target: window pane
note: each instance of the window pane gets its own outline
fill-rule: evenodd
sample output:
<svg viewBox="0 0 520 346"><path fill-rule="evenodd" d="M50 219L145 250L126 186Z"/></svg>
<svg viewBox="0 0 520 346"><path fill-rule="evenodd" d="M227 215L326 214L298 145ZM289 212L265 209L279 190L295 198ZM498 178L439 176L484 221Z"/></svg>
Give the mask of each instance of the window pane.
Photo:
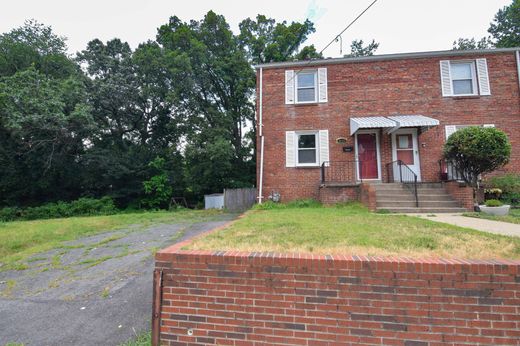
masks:
<svg viewBox="0 0 520 346"><path fill-rule="evenodd" d="M304 149L306 150L299 150L298 157L298 162L301 163L316 163L316 150Z"/></svg>
<svg viewBox="0 0 520 346"><path fill-rule="evenodd" d="M453 91L455 95L462 94L473 94L473 89L472 80L454 80L453 83Z"/></svg>
<svg viewBox="0 0 520 346"><path fill-rule="evenodd" d="M297 94L297 101L300 102L310 102L315 101L315 89L313 88L309 88L311 89L298 89Z"/></svg>
<svg viewBox="0 0 520 346"><path fill-rule="evenodd" d="M298 147L301 148L316 148L316 137L314 134L311 134L307 135L301 135L299 136Z"/></svg>
<svg viewBox="0 0 520 346"><path fill-rule="evenodd" d="M414 165L414 157L413 150L397 150L397 159L402 161L404 164L409 165Z"/></svg>
<svg viewBox="0 0 520 346"><path fill-rule="evenodd" d="M313 73L298 73L297 76L298 84L298 88L313 87L315 86L315 74Z"/></svg>
<svg viewBox="0 0 520 346"><path fill-rule="evenodd" d="M398 148L403 149L411 148L411 135L398 135Z"/></svg>
<svg viewBox="0 0 520 346"><path fill-rule="evenodd" d="M472 74L471 70L472 68L472 64L470 63L453 63L455 64L451 64L451 75L452 79L470 79L472 78Z"/></svg>

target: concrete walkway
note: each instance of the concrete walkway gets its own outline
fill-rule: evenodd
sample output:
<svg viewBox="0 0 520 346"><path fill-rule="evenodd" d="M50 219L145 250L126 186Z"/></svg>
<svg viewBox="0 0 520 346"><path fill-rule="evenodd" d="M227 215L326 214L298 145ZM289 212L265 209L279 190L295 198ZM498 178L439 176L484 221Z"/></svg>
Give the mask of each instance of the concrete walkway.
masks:
<svg viewBox="0 0 520 346"><path fill-rule="evenodd" d="M490 220L478 218L464 216L461 214L442 214L407 214L409 215L424 218L432 221L441 222L458 226L497 234L520 237L520 224L515 224L506 222Z"/></svg>

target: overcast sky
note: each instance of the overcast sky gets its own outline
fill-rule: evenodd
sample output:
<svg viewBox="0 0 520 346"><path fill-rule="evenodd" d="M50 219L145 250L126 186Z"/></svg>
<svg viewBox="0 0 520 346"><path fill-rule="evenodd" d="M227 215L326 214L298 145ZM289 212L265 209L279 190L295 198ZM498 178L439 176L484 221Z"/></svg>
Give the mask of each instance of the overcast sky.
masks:
<svg viewBox="0 0 520 346"><path fill-rule="evenodd" d="M52 27L58 35L67 36L70 53L84 49L88 41L95 38L106 40L116 37L128 42L134 48L141 42L154 38L158 27L167 22L170 15L176 15L184 20L201 19L208 10L223 14L234 31L238 31L238 24L243 18L254 17L260 12L277 20L300 21L309 18L315 23L316 31L306 43L314 43L319 51L373 0L260 0L256 1L194 0L90 0L86 1L62 0L12 0L3 2L0 14L0 32L5 32L23 24L24 20L32 18ZM375 40L380 43L377 54L451 49L453 41L460 37L481 37L487 34L487 28L498 9L510 4L512 0L379 0L356 24L343 35L344 54L348 53L350 41L354 39ZM339 44L334 44L323 53L333 57L340 56Z"/></svg>

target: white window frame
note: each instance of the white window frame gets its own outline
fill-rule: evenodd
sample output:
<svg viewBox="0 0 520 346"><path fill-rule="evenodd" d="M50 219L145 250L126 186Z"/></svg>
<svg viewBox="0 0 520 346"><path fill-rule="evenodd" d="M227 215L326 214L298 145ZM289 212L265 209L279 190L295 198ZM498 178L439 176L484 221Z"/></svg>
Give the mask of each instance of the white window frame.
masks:
<svg viewBox="0 0 520 346"><path fill-rule="evenodd" d="M316 167L320 165L320 159L319 154L320 156L319 137L319 131L295 131L295 167ZM307 148L299 149L299 139L301 135L315 135L315 148L313 149ZM299 156L300 150L314 150L316 154L316 161L313 163L299 163Z"/></svg>
<svg viewBox="0 0 520 346"><path fill-rule="evenodd" d="M465 96L477 96L479 95L479 91L477 81L477 74L475 62L474 60L457 60L453 61L454 60L450 61L450 79L452 91L452 96L454 97ZM469 64L471 67L471 76L473 93L467 94L456 94L455 91L454 84L454 80L468 80L466 79L454 79L453 76L451 69L452 66L458 64Z"/></svg>
<svg viewBox="0 0 520 346"><path fill-rule="evenodd" d="M303 70L296 73L295 74L295 103L298 104L305 104L318 103L318 92L319 87L318 78L318 71L316 70ZM298 80L300 74L313 74L314 80L314 100L310 101L299 101L299 97L298 90L300 89L311 89L311 87L301 87L301 88L298 86L299 80L299 78Z"/></svg>

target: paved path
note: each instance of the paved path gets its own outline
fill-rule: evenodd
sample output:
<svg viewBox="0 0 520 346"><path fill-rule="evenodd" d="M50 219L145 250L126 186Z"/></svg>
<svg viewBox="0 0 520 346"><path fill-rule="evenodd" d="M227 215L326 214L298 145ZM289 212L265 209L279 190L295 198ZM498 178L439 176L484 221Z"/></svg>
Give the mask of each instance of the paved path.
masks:
<svg viewBox="0 0 520 346"><path fill-rule="evenodd" d="M513 236L520 236L520 225L516 224L498 221L484 219L464 216L461 214L407 214L411 216L416 216L434 221L446 223L462 227L470 228L491 233Z"/></svg>
<svg viewBox="0 0 520 346"><path fill-rule="evenodd" d="M10 342L22 343L26 346L41 345L118 345L140 333L150 329L152 292L153 254L156 250L222 225L232 219L234 215L221 215L192 223L160 224L145 229L136 227L99 234L68 243L69 246L33 256L29 270L0 272L0 346Z"/></svg>

